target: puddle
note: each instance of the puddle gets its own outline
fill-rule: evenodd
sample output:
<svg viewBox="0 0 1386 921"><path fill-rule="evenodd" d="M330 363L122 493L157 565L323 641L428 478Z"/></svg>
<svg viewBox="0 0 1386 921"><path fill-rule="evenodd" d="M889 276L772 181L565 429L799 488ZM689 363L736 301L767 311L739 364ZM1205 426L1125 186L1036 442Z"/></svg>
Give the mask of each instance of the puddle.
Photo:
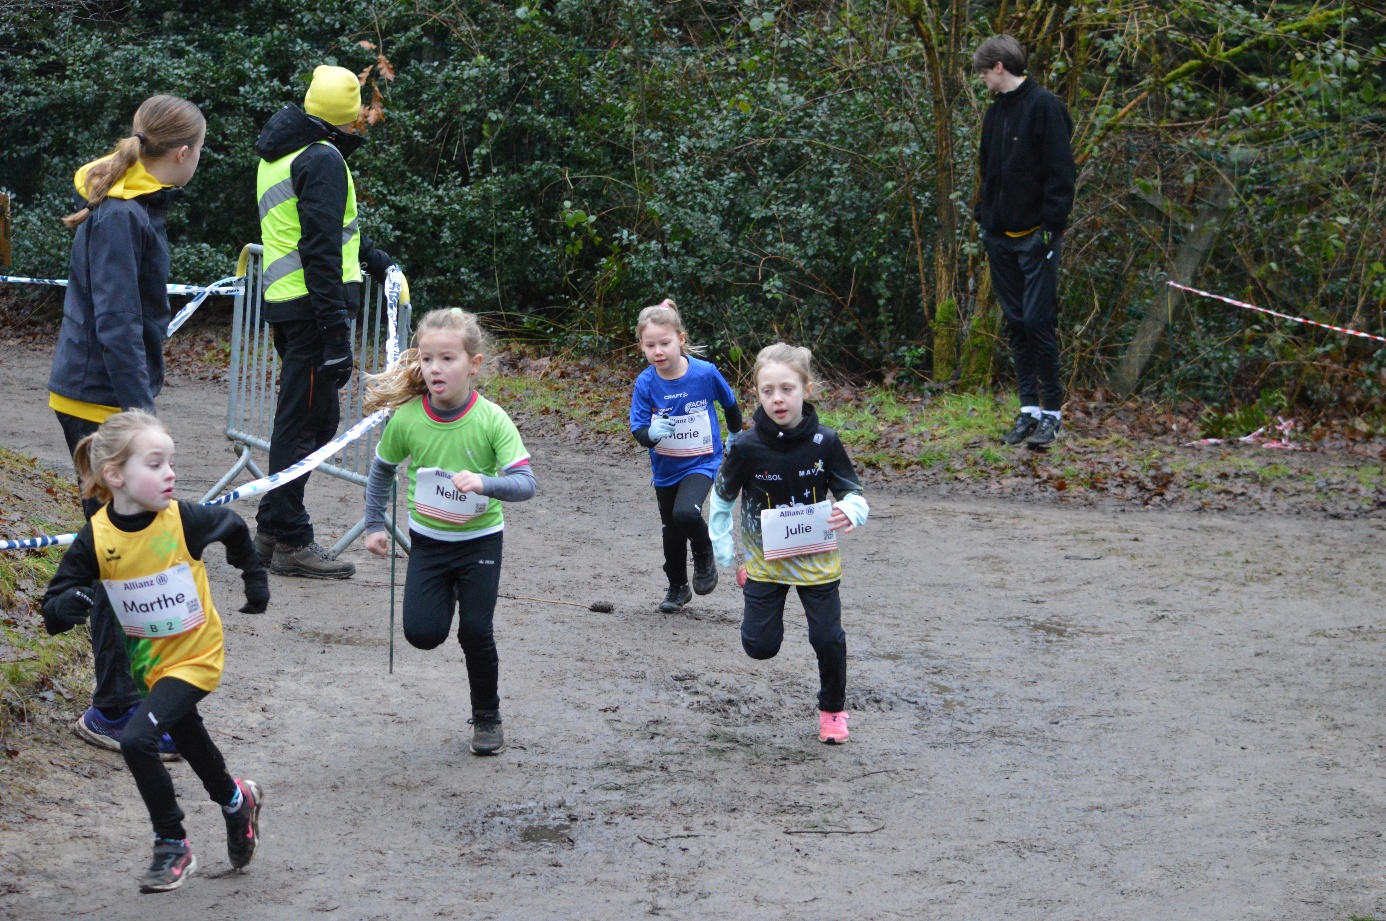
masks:
<svg viewBox="0 0 1386 921"><path fill-rule="evenodd" d="M558 823L554 824L542 824L528 825L521 828L519 835L519 840L524 843L545 844L557 844L570 845L574 843L571 833L572 827L570 823Z"/></svg>
<svg viewBox="0 0 1386 921"><path fill-rule="evenodd" d="M1080 636L1092 636L1099 635L1101 631L1077 626L1053 619L1047 620L1025 620L1021 622L1031 633L1038 634L1046 638L1068 639Z"/></svg>
<svg viewBox="0 0 1386 921"><path fill-rule="evenodd" d="M386 646L386 640L374 637L357 636L349 634L318 631L304 631L299 634L305 639L319 641L324 644L351 646Z"/></svg>
<svg viewBox="0 0 1386 921"><path fill-rule="evenodd" d="M941 683L932 681L928 684L939 694L942 699L942 708L945 712L955 710L963 707L963 703L956 695L956 689Z"/></svg>

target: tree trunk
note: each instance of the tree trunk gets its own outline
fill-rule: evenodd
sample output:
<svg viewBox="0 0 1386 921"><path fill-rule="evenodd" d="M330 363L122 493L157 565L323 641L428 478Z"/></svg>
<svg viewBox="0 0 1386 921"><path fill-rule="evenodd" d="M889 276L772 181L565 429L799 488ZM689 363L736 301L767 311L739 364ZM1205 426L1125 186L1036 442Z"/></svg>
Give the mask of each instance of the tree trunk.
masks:
<svg viewBox="0 0 1386 921"><path fill-rule="evenodd" d="M1143 198L1188 229L1177 250L1169 278L1183 285L1191 285L1210 252L1233 195L1233 186L1223 177L1219 176L1218 182L1208 200L1191 221L1183 222L1178 213L1179 209L1157 192L1139 192ZM1157 346L1184 300L1183 293L1166 285L1162 285L1147 316L1142 321L1110 381L1110 387L1124 398L1134 391Z"/></svg>

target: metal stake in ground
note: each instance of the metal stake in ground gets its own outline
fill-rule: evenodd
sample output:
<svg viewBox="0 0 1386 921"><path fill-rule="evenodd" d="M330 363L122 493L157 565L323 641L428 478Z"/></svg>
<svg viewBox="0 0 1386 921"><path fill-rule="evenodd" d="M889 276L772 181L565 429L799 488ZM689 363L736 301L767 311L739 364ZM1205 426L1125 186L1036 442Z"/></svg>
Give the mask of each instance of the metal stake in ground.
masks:
<svg viewBox="0 0 1386 921"><path fill-rule="evenodd" d="M607 601L597 601L587 605L568 601L536 598L498 593L498 597L510 600L525 601L550 604L574 606L594 612L605 613L610 613L614 611L614 605Z"/></svg>

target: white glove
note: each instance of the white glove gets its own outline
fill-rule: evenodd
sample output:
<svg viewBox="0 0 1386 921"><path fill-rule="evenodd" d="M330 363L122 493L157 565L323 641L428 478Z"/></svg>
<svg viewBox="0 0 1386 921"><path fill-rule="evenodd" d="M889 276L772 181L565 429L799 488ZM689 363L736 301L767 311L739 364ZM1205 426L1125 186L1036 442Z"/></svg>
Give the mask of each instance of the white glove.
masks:
<svg viewBox="0 0 1386 921"><path fill-rule="evenodd" d="M729 453L740 433L737 432L729 431L724 442L724 451Z"/></svg>
<svg viewBox="0 0 1386 921"><path fill-rule="evenodd" d="M869 514L869 505L859 493L851 493L838 500L833 507L843 511L853 527L860 527L867 521Z"/></svg>
<svg viewBox="0 0 1386 921"><path fill-rule="evenodd" d="M732 512L735 501L723 499L714 488L711 494L711 504L709 520L709 534L713 547L715 560L719 566L730 567L734 562L734 543L732 533L733 523Z"/></svg>
<svg viewBox="0 0 1386 921"><path fill-rule="evenodd" d="M660 415L656 415L652 420L648 430L648 435L652 441L658 441L673 434L675 427L674 422L668 416Z"/></svg>

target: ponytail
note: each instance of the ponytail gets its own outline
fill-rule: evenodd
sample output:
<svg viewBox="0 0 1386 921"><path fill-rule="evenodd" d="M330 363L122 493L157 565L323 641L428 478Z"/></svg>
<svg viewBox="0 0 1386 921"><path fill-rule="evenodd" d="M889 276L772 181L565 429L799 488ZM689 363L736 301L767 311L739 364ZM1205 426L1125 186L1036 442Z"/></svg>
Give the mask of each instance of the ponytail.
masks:
<svg viewBox="0 0 1386 921"><path fill-rule="evenodd" d="M205 119L196 105L184 99L169 95L155 95L146 100L134 115L131 135L119 141L111 153L90 165L85 176L87 206L63 218L63 224L73 230L86 220L92 209L104 201L112 187L143 157L155 159L181 147L195 145L205 132Z"/></svg>

